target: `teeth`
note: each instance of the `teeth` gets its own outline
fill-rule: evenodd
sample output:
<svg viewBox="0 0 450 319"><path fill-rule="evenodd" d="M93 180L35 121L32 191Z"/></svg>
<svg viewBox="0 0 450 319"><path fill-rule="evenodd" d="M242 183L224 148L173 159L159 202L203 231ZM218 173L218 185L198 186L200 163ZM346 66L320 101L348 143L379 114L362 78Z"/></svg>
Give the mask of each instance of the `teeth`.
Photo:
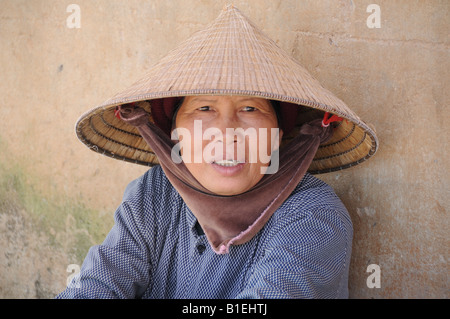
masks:
<svg viewBox="0 0 450 319"><path fill-rule="evenodd" d="M241 163L242 162L240 162L236 160L221 160L219 161L215 161L214 163L221 166L227 166L225 167L235 166Z"/></svg>

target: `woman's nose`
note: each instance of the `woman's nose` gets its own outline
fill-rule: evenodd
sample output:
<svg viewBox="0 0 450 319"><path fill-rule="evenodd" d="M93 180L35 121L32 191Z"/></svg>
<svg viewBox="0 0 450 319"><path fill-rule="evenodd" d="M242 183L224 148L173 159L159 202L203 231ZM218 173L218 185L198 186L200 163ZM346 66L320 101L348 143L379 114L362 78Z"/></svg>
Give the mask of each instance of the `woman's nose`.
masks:
<svg viewBox="0 0 450 319"><path fill-rule="evenodd" d="M218 131L220 131L220 137L218 140L223 143L228 145L229 144L238 143L242 141L242 137L240 132L242 128L238 119L233 115L229 115L227 116L221 116L216 123Z"/></svg>

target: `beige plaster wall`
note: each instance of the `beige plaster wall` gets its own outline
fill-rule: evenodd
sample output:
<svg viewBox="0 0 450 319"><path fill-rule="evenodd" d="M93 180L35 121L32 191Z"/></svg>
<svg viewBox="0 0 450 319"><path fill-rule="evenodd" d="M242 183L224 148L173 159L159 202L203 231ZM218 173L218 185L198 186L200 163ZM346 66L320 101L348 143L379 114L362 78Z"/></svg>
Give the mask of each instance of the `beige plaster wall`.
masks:
<svg viewBox="0 0 450 319"><path fill-rule="evenodd" d="M228 1L182 0L70 0L0 0L0 298L51 298L64 287L68 273L66 269L69 264L80 264L90 245L100 243L111 226L114 211L128 182L142 174L146 169L101 156L89 150L76 139L73 126L80 115L129 85L142 76L148 68L179 42L214 19ZM449 38L450 4L448 0L411 1L361 0L253 0L232 2L283 48L294 56L325 86L342 99L366 121L374 125L380 140L379 152L370 161L348 170L319 176L334 187L350 211L355 228L350 283L350 298L448 298L449 288L448 250L449 190L449 140L450 42ZM373 3L378 4L381 11L381 28L368 28L366 8ZM369 288L366 283L369 264L379 264L381 272L381 288ZM81 28L68 28L72 12L65 11L72 2L80 7Z"/></svg>

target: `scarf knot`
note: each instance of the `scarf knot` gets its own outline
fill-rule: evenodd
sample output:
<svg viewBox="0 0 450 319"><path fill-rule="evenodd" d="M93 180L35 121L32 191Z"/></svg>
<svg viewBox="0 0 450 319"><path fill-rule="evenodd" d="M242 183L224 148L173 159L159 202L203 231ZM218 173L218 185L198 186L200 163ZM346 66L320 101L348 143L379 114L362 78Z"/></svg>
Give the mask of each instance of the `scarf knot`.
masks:
<svg viewBox="0 0 450 319"><path fill-rule="evenodd" d="M131 104L127 104L119 106L116 110L116 114L118 114L122 120L131 125L135 127L140 127L148 124L149 120L149 115L143 108L135 106L134 102Z"/></svg>
<svg viewBox="0 0 450 319"><path fill-rule="evenodd" d="M330 139L332 135L332 130L330 126L325 126L327 127L322 126L322 122L319 118L308 123L303 124L300 129L300 134L305 135L317 136L320 140L320 144L324 143Z"/></svg>

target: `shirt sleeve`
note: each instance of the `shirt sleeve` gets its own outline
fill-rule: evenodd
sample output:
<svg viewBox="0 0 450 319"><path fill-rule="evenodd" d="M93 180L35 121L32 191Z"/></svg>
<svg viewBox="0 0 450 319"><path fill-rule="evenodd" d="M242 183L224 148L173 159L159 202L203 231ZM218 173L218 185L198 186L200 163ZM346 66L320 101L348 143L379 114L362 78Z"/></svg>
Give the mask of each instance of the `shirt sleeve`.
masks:
<svg viewBox="0 0 450 319"><path fill-rule="evenodd" d="M142 182L138 179L128 186L124 196L124 200L115 213L115 224L103 243L90 249L84 261L79 274L74 277L68 287L55 298L59 299L68 298L73 299L116 298L137 298L147 289L151 268L149 248L142 230L145 223L144 218L143 205L140 193L142 193Z"/></svg>
<svg viewBox="0 0 450 319"><path fill-rule="evenodd" d="M277 229L272 236L265 241L265 248L255 265L246 286L236 298L347 298L348 266L350 260L352 236L353 234L351 222L349 218L342 217L342 213L326 208L316 208L304 216L293 218L284 222L282 227Z"/></svg>

